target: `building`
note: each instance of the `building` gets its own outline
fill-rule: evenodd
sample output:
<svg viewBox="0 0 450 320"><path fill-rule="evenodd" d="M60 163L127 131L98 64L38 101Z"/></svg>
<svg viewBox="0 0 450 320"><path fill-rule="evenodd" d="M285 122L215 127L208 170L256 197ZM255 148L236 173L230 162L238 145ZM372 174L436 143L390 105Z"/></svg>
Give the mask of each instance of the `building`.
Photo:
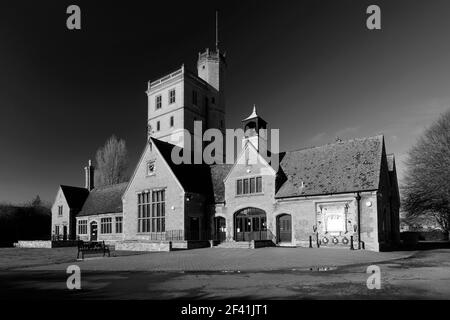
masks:
<svg viewBox="0 0 450 320"><path fill-rule="evenodd" d="M88 195L76 216L78 237L87 240L102 240L114 243L119 250L166 250L217 245L221 247L254 247L271 245L311 247L327 247L381 250L393 248L399 241L399 197L394 156L387 154L383 136L379 136L342 141L317 147L271 154L268 146L267 123L257 112L256 108L242 123L245 134L242 139L242 149L232 164L175 164L172 157L173 152L183 152L193 157L193 145L201 142L204 129L217 128L223 133L225 129L225 108L224 83L226 66L224 55L216 48L199 54L196 75L183 67L147 84L149 132L141 157L129 182L101 188L93 188L91 163L86 169L86 190ZM195 128L194 121L202 121L202 128L199 135ZM62 223L55 218L53 222L53 230Z"/></svg>
<svg viewBox="0 0 450 320"><path fill-rule="evenodd" d="M217 47L215 51L207 49L198 55L197 68L197 75L185 69L184 65L180 68L161 78L148 82L148 128L149 132L154 138L174 144L184 148L193 148L194 141L198 144L202 140L202 136L197 135L194 129L194 121L202 121L203 129L216 128L224 132L225 128L225 98L224 94L225 86L224 82L226 66L225 57Z"/></svg>
<svg viewBox="0 0 450 320"><path fill-rule="evenodd" d="M52 239L73 240L76 238L76 215L80 212L85 201L89 194L88 189L62 185L58 189L56 197L51 209L52 231Z"/></svg>

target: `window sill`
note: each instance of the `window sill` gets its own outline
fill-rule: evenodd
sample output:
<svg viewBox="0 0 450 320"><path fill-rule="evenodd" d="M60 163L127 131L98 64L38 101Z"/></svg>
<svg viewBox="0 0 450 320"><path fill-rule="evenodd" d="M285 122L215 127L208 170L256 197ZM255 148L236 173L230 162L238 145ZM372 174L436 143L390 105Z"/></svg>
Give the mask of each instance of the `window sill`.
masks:
<svg viewBox="0 0 450 320"><path fill-rule="evenodd" d="M239 198L240 197L257 196L261 196L265 194L262 192L258 192L260 193L255 193L241 194L237 195L236 193L235 197Z"/></svg>

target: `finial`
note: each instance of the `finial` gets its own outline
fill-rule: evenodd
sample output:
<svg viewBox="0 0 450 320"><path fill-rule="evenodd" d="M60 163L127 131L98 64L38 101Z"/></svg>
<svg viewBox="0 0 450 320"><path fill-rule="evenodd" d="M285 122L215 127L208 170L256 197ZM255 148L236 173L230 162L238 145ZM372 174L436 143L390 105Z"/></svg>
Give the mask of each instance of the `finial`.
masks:
<svg viewBox="0 0 450 320"><path fill-rule="evenodd" d="M245 121L251 119L256 118L258 117L256 109L256 105L254 103L253 108L253 110L250 116L249 115L246 119L242 120Z"/></svg>

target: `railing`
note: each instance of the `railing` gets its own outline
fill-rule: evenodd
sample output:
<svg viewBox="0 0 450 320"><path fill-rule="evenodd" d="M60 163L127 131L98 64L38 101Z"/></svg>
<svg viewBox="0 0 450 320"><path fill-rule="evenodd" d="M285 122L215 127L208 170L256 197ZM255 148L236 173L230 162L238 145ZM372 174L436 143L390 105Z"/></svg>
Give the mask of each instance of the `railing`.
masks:
<svg viewBox="0 0 450 320"><path fill-rule="evenodd" d="M169 230L164 232L152 233L148 233L148 240L157 241L173 241L177 240L184 241L206 241L210 240L222 242L226 240L226 232L213 232L207 231L191 232L188 230L185 231L181 229L179 230ZM269 240L276 241L276 238L270 230L259 230L261 231L243 232L237 232L235 240L238 241L252 241Z"/></svg>
<svg viewBox="0 0 450 320"><path fill-rule="evenodd" d="M225 232L221 232L217 234L213 234L209 231L205 231L191 232L189 230L185 231L180 229L181 230L169 230L165 232L159 233L149 233L149 240L160 240L164 241L185 240L193 241L200 240L215 240L224 241L226 236Z"/></svg>
<svg viewBox="0 0 450 320"><path fill-rule="evenodd" d="M165 232L165 240L171 241L176 240L184 240L184 230L170 230Z"/></svg>
<svg viewBox="0 0 450 320"><path fill-rule="evenodd" d="M187 232L185 234L185 240L195 241L196 240L212 240L212 236L211 232L207 231L191 232L188 229Z"/></svg>
<svg viewBox="0 0 450 320"><path fill-rule="evenodd" d="M249 241L256 240L254 241L265 240L275 240L275 236L273 234L270 230L259 230L261 231L241 232L236 232L236 241Z"/></svg>
<svg viewBox="0 0 450 320"><path fill-rule="evenodd" d="M54 234L51 236L51 240L54 241L65 241L69 240L69 235L65 235L65 236L61 234Z"/></svg>
<svg viewBox="0 0 450 320"><path fill-rule="evenodd" d="M148 236L148 240L155 241L167 241L182 240L186 240L184 230L179 229L181 230L170 230L163 232L152 232L147 235Z"/></svg>
<svg viewBox="0 0 450 320"><path fill-rule="evenodd" d="M164 82L182 73L184 69L184 67L181 68L163 77L153 81L149 81L148 86L148 91L151 88Z"/></svg>
<svg viewBox="0 0 450 320"><path fill-rule="evenodd" d="M213 234L213 235L211 240L218 241L222 242L226 240L226 232L220 232Z"/></svg>

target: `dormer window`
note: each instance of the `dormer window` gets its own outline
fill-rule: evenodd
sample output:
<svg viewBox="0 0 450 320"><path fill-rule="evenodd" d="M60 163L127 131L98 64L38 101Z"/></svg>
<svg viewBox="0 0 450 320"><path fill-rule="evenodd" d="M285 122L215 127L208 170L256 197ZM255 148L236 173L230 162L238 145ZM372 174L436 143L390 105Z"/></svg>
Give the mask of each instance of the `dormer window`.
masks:
<svg viewBox="0 0 450 320"><path fill-rule="evenodd" d="M153 175L155 172L155 161L149 161L147 164L147 175Z"/></svg>

